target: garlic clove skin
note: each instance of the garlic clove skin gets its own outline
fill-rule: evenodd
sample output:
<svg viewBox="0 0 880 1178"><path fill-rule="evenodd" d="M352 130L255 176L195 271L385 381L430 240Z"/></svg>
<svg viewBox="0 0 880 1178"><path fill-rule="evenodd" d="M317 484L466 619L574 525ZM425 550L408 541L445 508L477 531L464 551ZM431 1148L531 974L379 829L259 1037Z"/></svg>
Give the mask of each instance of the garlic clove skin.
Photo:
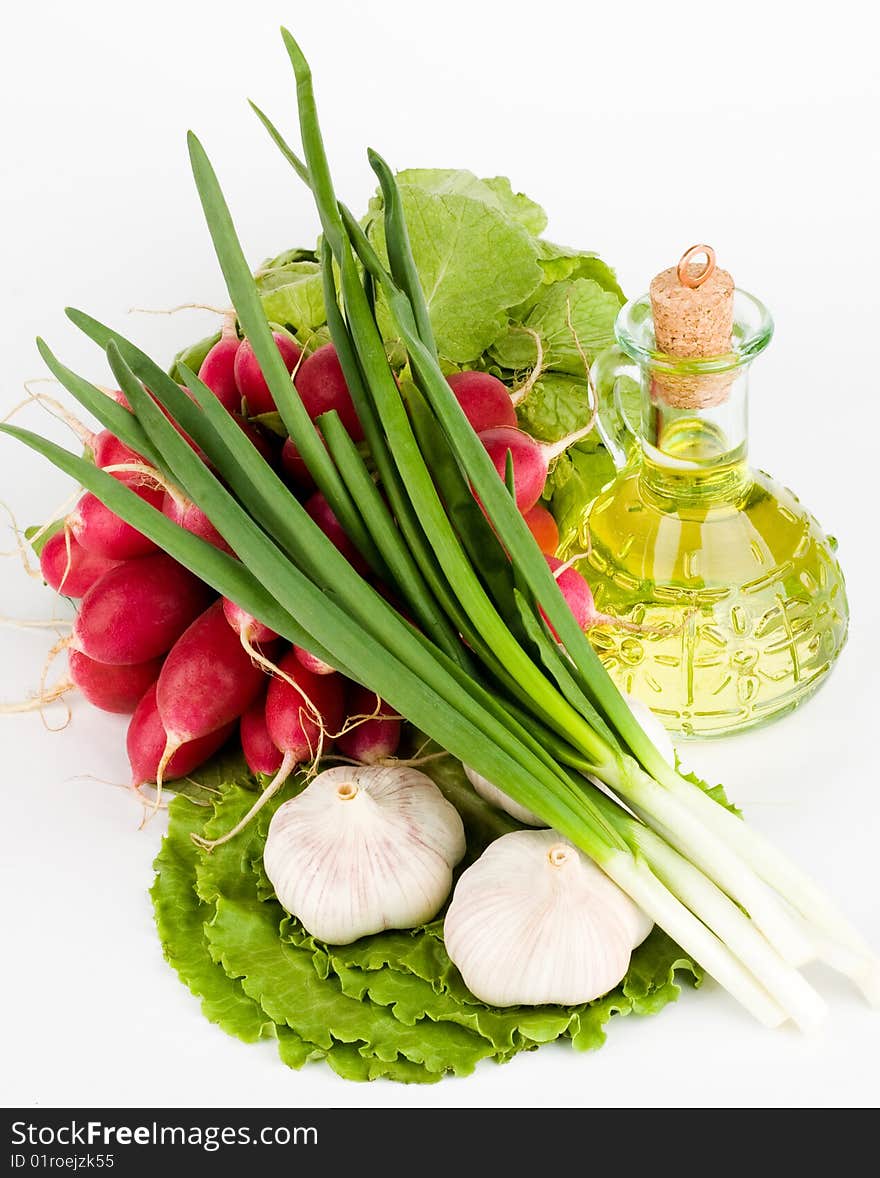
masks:
<svg viewBox="0 0 880 1178"><path fill-rule="evenodd" d="M643 935L645 918L628 896L570 842L553 830L512 832L496 840L460 877L443 925L446 949L473 995L492 1006L557 1004L576 1005L592 1001L614 988L627 972L632 950Z"/></svg>
<svg viewBox="0 0 880 1178"><path fill-rule="evenodd" d="M462 765L468 780L475 790L482 798L525 825L535 827L548 827L546 823L533 812L510 797L500 789L466 765Z"/></svg>
<svg viewBox="0 0 880 1178"><path fill-rule="evenodd" d="M466 852L465 835L460 816L428 776L410 767L337 767L320 773L303 792L280 806L270 822L264 853L264 866L282 907L298 918L311 935L330 944L347 944L363 936L391 928L412 928L434 917L446 899L452 885L452 868Z"/></svg>

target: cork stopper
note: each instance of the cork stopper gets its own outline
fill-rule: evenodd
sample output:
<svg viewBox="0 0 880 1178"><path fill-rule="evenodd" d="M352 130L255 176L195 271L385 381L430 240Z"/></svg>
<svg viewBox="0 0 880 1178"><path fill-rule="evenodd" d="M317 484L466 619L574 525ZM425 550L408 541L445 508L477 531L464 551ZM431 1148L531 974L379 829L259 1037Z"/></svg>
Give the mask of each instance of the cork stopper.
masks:
<svg viewBox="0 0 880 1178"><path fill-rule="evenodd" d="M657 350L672 357L692 359L724 355L732 350L733 303L734 283L730 273L716 266L715 251L703 243L687 250L677 265L657 274L649 286ZM710 375L655 373L653 385L655 394L675 408L707 408L724 401L734 378L730 372ZM701 254L705 255L705 263L693 261Z"/></svg>

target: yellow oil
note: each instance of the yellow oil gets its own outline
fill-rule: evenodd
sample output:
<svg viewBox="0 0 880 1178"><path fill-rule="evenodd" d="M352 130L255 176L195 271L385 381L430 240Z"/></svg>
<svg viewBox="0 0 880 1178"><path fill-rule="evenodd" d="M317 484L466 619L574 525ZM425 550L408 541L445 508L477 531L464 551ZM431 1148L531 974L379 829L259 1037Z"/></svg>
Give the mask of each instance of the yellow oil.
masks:
<svg viewBox="0 0 880 1178"><path fill-rule="evenodd" d="M714 441L703 421L676 422L674 436L664 437L661 463L641 453L589 507L578 533L567 538L563 556L585 552L578 566L592 586L598 610L619 620L592 628L589 634L604 664L620 688L646 703L670 729L692 737L722 735L764 722L798 705L819 686L846 640L848 610L844 582L835 553L836 546L794 496L763 473L750 469L742 455L719 453L716 465L710 460ZM686 467L690 458L700 459L699 470Z"/></svg>

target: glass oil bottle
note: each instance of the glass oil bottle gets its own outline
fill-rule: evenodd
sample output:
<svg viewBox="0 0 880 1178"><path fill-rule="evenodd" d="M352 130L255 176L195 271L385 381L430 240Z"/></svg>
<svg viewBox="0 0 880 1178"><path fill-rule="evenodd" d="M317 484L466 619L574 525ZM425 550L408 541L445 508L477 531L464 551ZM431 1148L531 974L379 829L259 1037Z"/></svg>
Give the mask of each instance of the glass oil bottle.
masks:
<svg viewBox="0 0 880 1178"><path fill-rule="evenodd" d="M845 643L849 609L835 545L792 493L747 463L748 380L751 363L769 343L774 325L760 301L735 288L729 274L716 267L712 250L703 246L689 250L677 266L656 277L650 293L623 306L615 327L617 345L598 358L593 373L601 407L599 430L619 469L616 479L588 506L577 534L566 539L562 557L584 553L577 566L591 584L598 610L616 619L589 631L600 657L620 688L648 705L669 729L688 737L724 735L763 723L798 706L820 686ZM691 261L696 253L706 253L705 264Z"/></svg>

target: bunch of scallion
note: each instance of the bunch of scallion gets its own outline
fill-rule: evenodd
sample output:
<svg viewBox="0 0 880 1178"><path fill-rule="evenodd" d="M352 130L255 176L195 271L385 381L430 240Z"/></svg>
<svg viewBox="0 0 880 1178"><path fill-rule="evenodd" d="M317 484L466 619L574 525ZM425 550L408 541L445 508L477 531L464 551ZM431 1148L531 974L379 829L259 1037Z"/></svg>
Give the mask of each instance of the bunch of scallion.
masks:
<svg viewBox="0 0 880 1178"><path fill-rule="evenodd" d="M190 135L191 167L241 331L250 340L288 432L336 516L373 571L402 604L398 610L338 552L194 372L182 370L191 396L130 341L79 311L69 318L104 350L132 413L64 366L41 340L37 346L53 374L102 424L142 455L204 511L235 552L234 558L181 529L116 479L37 435L8 425L2 428L51 460L209 584L281 634L377 693L446 749L573 841L762 1023L813 1026L823 1017L824 1003L798 969L819 956L852 977L873 1001L880 999L880 968L870 948L808 878L738 818L672 769L652 746L581 632L506 486L462 413L441 371L393 175L380 156L369 154L384 195L387 265L335 194L319 128L309 68L296 42L283 33L295 74L305 161L300 160L261 111L261 120L314 197L322 223L322 267L329 328L364 431L381 489L334 412L311 422L277 351L217 178L199 141ZM400 384L390 366L374 309L381 298L409 359Z"/></svg>

